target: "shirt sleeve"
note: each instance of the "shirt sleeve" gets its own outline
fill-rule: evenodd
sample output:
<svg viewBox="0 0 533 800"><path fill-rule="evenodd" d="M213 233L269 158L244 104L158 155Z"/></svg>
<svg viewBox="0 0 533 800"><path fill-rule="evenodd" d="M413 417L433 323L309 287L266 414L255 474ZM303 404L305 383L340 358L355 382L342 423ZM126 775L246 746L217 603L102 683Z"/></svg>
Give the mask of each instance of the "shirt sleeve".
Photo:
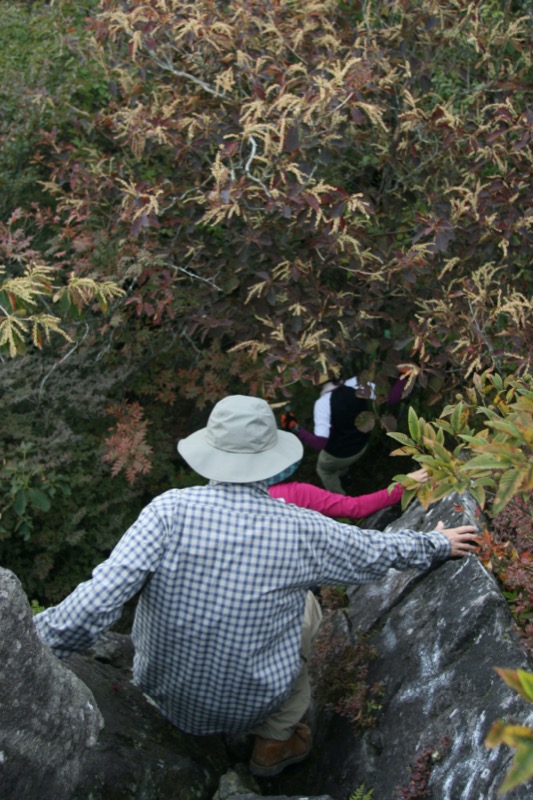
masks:
<svg viewBox="0 0 533 800"><path fill-rule="evenodd" d="M400 484L396 484L391 491L387 488L371 493L354 497L335 495L342 498L346 503L346 507L349 512L338 516L344 516L352 518L363 518L389 507L399 502L404 491L404 487Z"/></svg>
<svg viewBox="0 0 533 800"><path fill-rule="evenodd" d="M102 633L120 618L124 604L141 589L149 575L157 569L165 548L165 526L153 503L145 508L137 520L124 535L105 562L96 567L90 580L80 584L63 602L35 616L34 620L38 636L61 658L86 649L93 645Z"/></svg>
<svg viewBox="0 0 533 800"><path fill-rule="evenodd" d="M308 431L300 426L294 433L297 435L304 445L311 447L316 450L323 450L326 446L328 442L328 438L324 437L320 437Z"/></svg>
<svg viewBox="0 0 533 800"><path fill-rule="evenodd" d="M430 567L434 562L448 558L451 552L451 547L447 538L440 531L420 532L407 529L389 533L385 533L375 530L364 530L352 525L338 523L323 517L325 529L319 534L316 525L309 538L308 557L316 560L320 585L355 584L368 582L381 578L392 568L401 571L412 568L422 571Z"/></svg>
<svg viewBox="0 0 533 800"><path fill-rule="evenodd" d="M404 377L399 377L390 389L386 402L390 405L395 405L399 403L402 399L404 390L406 386L406 382Z"/></svg>
<svg viewBox="0 0 533 800"><path fill-rule="evenodd" d="M313 415L314 425L314 436L329 439L331 428L331 392L326 392L317 399L314 405Z"/></svg>
<svg viewBox="0 0 533 800"><path fill-rule="evenodd" d="M311 484L296 482L279 484L269 487L269 494L273 497L282 499L297 506L317 511L329 517L362 518L395 504L399 501L403 492L403 487L397 484L393 490L384 489L370 494L354 497L333 493Z"/></svg>

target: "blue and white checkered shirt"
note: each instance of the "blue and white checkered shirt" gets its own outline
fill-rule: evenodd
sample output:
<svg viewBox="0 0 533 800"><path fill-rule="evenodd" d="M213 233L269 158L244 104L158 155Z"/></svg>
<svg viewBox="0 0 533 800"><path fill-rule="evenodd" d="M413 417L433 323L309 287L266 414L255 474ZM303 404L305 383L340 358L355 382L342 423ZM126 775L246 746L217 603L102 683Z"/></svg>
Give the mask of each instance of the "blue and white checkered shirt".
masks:
<svg viewBox="0 0 533 800"><path fill-rule="evenodd" d="M142 589L133 626L134 680L156 703L163 715L182 730L199 735L247 731L283 704L300 669L299 649L306 593L311 586L367 582L384 575L388 569L426 568L435 560L450 555L449 541L440 533L403 532L386 534L364 531L269 497L266 483L234 484L213 482L206 486L167 491L148 505L118 543L108 559L94 570L92 579L79 585L62 603L34 617L39 634L60 658L89 647L120 616L123 604Z"/></svg>

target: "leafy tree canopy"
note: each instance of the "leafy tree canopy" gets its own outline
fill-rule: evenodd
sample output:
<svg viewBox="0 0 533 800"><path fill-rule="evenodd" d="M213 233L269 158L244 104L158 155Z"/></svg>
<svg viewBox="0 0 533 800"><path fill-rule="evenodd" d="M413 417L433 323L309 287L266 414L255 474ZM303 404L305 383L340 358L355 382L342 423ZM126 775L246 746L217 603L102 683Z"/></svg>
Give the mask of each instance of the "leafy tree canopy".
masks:
<svg viewBox="0 0 533 800"><path fill-rule="evenodd" d="M530 308L531 109L527 107L527 86L531 76L531 22L496 2L399 3L272 0L121 2L103 0L89 19L89 34L69 46L107 80L109 96L85 121L72 106L64 111L70 123L48 128L34 157L50 171L45 187L53 200L57 221L46 229L54 246L66 252L78 274L100 274L118 281L129 293L117 319L126 347L136 323L163 331L172 331L184 368L175 375L186 394L207 403L239 383L273 398L289 394L295 381L316 377L328 361L370 369L371 377L395 377L398 364L437 400L486 366L521 373L530 366L531 346L526 323Z"/></svg>

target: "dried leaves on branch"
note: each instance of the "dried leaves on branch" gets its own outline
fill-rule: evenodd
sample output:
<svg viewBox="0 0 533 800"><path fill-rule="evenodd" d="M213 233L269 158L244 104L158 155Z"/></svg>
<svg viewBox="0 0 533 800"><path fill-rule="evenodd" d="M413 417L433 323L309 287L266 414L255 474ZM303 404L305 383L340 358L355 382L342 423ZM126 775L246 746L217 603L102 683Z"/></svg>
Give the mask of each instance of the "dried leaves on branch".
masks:
<svg viewBox="0 0 533 800"><path fill-rule="evenodd" d="M90 22L91 39L77 45L107 79L110 95L75 139L54 128L43 136L39 158L49 166L47 191L53 196L58 216L57 245L76 256L75 270L82 276L97 270L120 283L129 292L123 322L133 313L145 325L172 327L178 319L178 347L187 342L190 355L176 382L200 403L214 401L237 381L277 400L302 378L315 378L328 358L351 368L369 367L371 377L386 384L401 365L434 402L445 399L473 373L489 368L522 374L531 367L529 255L531 251L531 137L533 118L526 96L532 39L530 22L494 3L432 3L346 3L329 0L276 0L122 2L103 0Z"/></svg>

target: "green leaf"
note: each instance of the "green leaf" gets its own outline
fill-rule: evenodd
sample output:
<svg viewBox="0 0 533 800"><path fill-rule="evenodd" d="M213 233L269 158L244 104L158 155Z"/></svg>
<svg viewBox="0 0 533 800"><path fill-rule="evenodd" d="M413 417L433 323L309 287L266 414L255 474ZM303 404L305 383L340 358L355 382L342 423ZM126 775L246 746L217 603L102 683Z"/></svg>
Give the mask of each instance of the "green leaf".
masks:
<svg viewBox="0 0 533 800"><path fill-rule="evenodd" d="M447 421L440 419L435 422L435 424L439 427L438 428L443 430L452 435L453 435L454 432L452 427Z"/></svg>
<svg viewBox="0 0 533 800"><path fill-rule="evenodd" d="M461 471L483 469L502 469L505 465L500 457L490 454L482 454L474 457L461 466Z"/></svg>
<svg viewBox="0 0 533 800"><path fill-rule="evenodd" d="M508 792L512 789L528 780L533 774L533 741L528 740L516 744L516 753L510 768L499 790L500 794ZM531 734L533 737L533 730Z"/></svg>
<svg viewBox="0 0 533 800"><path fill-rule="evenodd" d="M515 405L516 408L523 411L528 411L529 413L533 413L533 393L527 393L527 396L519 397L516 402Z"/></svg>
<svg viewBox="0 0 533 800"><path fill-rule="evenodd" d="M495 488L496 486L496 481L491 477L487 475L482 475L475 478L474 481L475 485L486 487Z"/></svg>
<svg viewBox="0 0 533 800"><path fill-rule="evenodd" d="M413 440L406 435L402 433L396 432L388 432L388 436L404 445L409 446L413 446L414 444Z"/></svg>
<svg viewBox="0 0 533 800"><path fill-rule="evenodd" d="M430 502L435 502L445 497L453 492L457 490L457 486L446 480L441 480L436 487L432 487Z"/></svg>
<svg viewBox="0 0 533 800"><path fill-rule="evenodd" d="M420 441L421 435L421 427L420 422L416 413L413 407L409 407L408 416L408 425L410 434L414 442L417 443Z"/></svg>
<svg viewBox="0 0 533 800"><path fill-rule="evenodd" d="M369 411L364 411L359 413L355 419L355 425L357 428L359 430L366 433L371 431L375 427L376 421L376 416L373 412Z"/></svg>
<svg viewBox="0 0 533 800"><path fill-rule="evenodd" d="M40 613L45 610L46 610L45 607L40 604L39 601L35 599L31 601L31 608L32 612L34 615Z"/></svg>
<svg viewBox="0 0 533 800"><path fill-rule="evenodd" d="M525 695L527 699L533 702L533 674L521 669L517 669L517 674L521 684L525 692Z"/></svg>
<svg viewBox="0 0 533 800"><path fill-rule="evenodd" d="M424 484L423 484L416 490L417 498L423 507L427 509L429 505L433 502L433 493L434 489L429 482Z"/></svg>
<svg viewBox="0 0 533 800"><path fill-rule="evenodd" d="M422 456L417 456L417 460L420 460L420 463L424 463L432 470L437 470L444 471L445 475L449 475L451 471L451 461L444 461L434 457L435 456L430 456L424 457L424 462L422 462Z"/></svg>
<svg viewBox="0 0 533 800"><path fill-rule="evenodd" d="M455 408L450 418L450 422L454 433L457 434L461 431L464 426L464 421L465 421L463 417L465 408L463 403L458 403Z"/></svg>
<svg viewBox="0 0 533 800"><path fill-rule="evenodd" d="M17 531L22 537L27 542L31 537L32 529L28 523L25 519L18 528Z"/></svg>
<svg viewBox="0 0 533 800"><path fill-rule="evenodd" d="M479 434L473 436L465 434L460 434L459 437L462 440L468 443L476 444L477 445L481 445L488 444L488 440L486 437Z"/></svg>
<svg viewBox="0 0 533 800"><path fill-rule="evenodd" d="M390 485L393 485L397 483L402 483L406 482L410 480L410 478L408 478L407 474L401 473L400 474L394 475L392 479L392 484Z"/></svg>
<svg viewBox="0 0 533 800"><path fill-rule="evenodd" d="M496 420L492 421L488 421L487 425L492 428L509 434L514 437L522 441L523 440L523 436L516 426L512 424L509 420Z"/></svg>
<svg viewBox="0 0 533 800"><path fill-rule="evenodd" d="M401 506L402 510L405 510L416 495L416 489L412 490L405 490L401 498Z"/></svg>
<svg viewBox="0 0 533 800"><path fill-rule="evenodd" d="M401 447L391 451L390 456L418 456L418 450L414 447Z"/></svg>
<svg viewBox="0 0 533 800"><path fill-rule="evenodd" d="M499 391L503 391L503 380L499 374L495 373L496 374L488 374L488 378L490 383Z"/></svg>
<svg viewBox="0 0 533 800"><path fill-rule="evenodd" d="M451 455L447 449L435 440L432 444L432 448L435 454L439 460L447 464L451 464L452 460Z"/></svg>
<svg viewBox="0 0 533 800"><path fill-rule="evenodd" d="M223 290L226 294L230 294L234 291L240 286L240 282L238 278L234 275L226 280L223 284Z"/></svg>
<svg viewBox="0 0 533 800"><path fill-rule="evenodd" d="M486 494L483 486L478 484L474 484L469 487L469 491L478 504L481 509L484 509L486 500Z"/></svg>
<svg viewBox="0 0 533 800"><path fill-rule="evenodd" d="M51 506L51 501L50 497L46 493L41 490L33 488L28 489L28 496L31 503L33 507L37 509L45 512L50 510Z"/></svg>
<svg viewBox="0 0 533 800"><path fill-rule="evenodd" d="M496 496L493 507L493 513L496 514L500 512L520 490L523 482L524 474L522 471L515 469L509 469L502 474L500 480L497 490Z"/></svg>
<svg viewBox="0 0 533 800"><path fill-rule="evenodd" d="M522 680L519 674L523 670L515 670L507 668L496 667L495 670L505 683L526 699L530 699L526 693Z"/></svg>
<svg viewBox="0 0 533 800"><path fill-rule="evenodd" d="M17 494L13 506L14 510L17 515L22 516L25 512L27 504L28 496L26 490L20 490Z"/></svg>

